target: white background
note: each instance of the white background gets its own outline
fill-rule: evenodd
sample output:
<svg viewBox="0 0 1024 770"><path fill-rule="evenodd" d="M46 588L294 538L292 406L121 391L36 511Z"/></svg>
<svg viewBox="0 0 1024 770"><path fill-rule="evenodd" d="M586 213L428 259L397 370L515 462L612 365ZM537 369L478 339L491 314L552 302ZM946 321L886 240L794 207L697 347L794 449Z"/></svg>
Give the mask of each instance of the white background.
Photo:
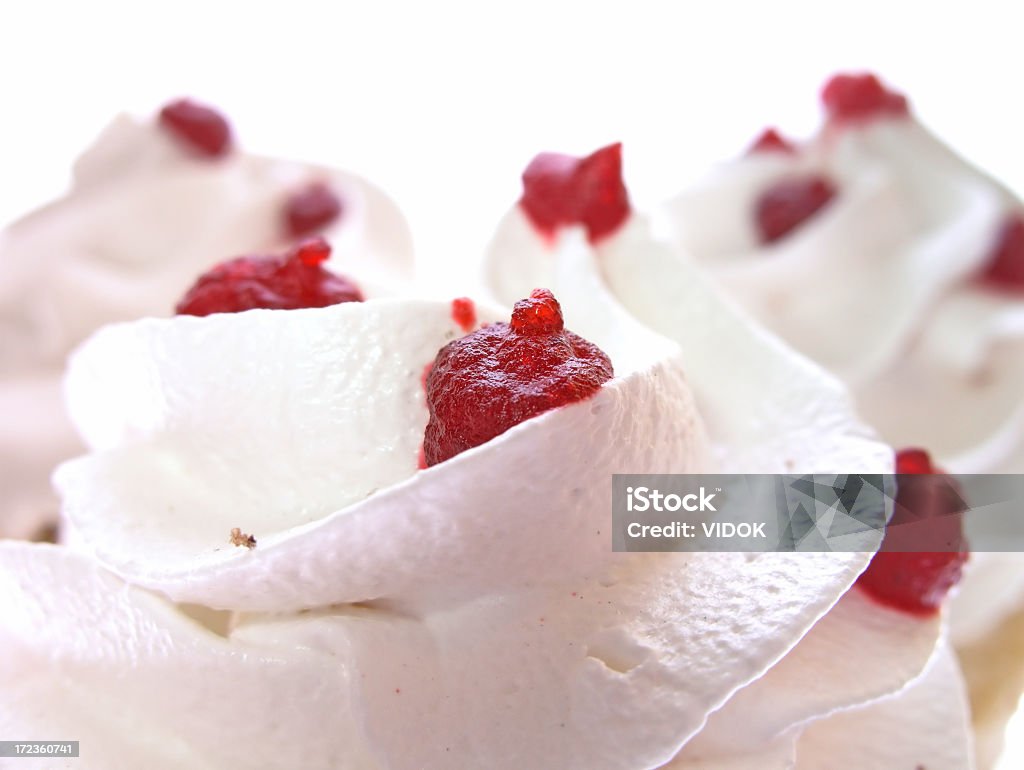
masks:
<svg viewBox="0 0 1024 770"><path fill-rule="evenodd" d="M646 3L473 3L432 0L420 3L222 3L182 0L158 9L137 2L4 2L0 11L0 222L55 194L65 184L71 160L118 110L147 114L173 95L192 95L218 105L227 113L246 149L319 160L365 173L395 196L412 221L421 257L437 271L474 263L498 216L517 197L519 172L540 149L584 152L614 140L625 141L626 172L635 201L642 205L665 197L710 163L737 153L768 122L797 135L811 133L818 119L817 91L825 77L838 69L870 67L908 92L917 113L969 157L1024 191L1024 111L1021 107L1021 28L1010 3L972 2L947 11L941 3L860 2L843 4L766 2Z"/></svg>
<svg viewBox="0 0 1024 770"><path fill-rule="evenodd" d="M361 172L393 194L412 223L421 258L436 281L449 282L453 295L473 285L469 274L497 218L517 198L519 173L535 152L546 149L582 153L614 140L624 140L627 177L635 202L643 207L670 194L713 162L736 154L767 123L799 136L811 133L818 119L817 90L835 70L871 68L909 94L916 114L968 157L1024 193L1024 75L1021 26L1013 2L928 3L854 2L841 4L769 2L633 3L459 3L436 0L418 3L218 3L180 0L160 8L121 2L6 2L0 5L0 223L61 192L73 158L117 111L147 114L172 96L189 95L217 104L231 118L241 145L252 151L311 159ZM1006 768L1024 767L1024 724L1014 731L1019 746Z"/></svg>

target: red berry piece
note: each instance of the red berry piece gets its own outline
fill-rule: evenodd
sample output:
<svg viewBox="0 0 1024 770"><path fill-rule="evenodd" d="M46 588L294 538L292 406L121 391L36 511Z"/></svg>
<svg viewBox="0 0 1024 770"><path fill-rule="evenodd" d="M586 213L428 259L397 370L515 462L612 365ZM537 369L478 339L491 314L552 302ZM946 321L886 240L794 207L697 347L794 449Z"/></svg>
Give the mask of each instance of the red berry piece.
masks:
<svg viewBox="0 0 1024 770"><path fill-rule="evenodd" d="M551 153L542 153L534 158L523 173L523 194L519 203L537 229L551 237L560 227L581 224L586 227L591 242L596 242L617 230L630 214L630 205L627 192L622 179L622 144L613 144L583 158Z"/></svg>
<svg viewBox="0 0 1024 770"><path fill-rule="evenodd" d="M919 448L909 448L900 450L896 454L896 473L903 475L927 475L941 472L933 464L930 456L926 450Z"/></svg>
<svg viewBox="0 0 1024 770"><path fill-rule="evenodd" d="M613 375L612 365L606 354L590 342L565 329L559 304L548 289L536 289L529 298L516 303L510 324L493 323L450 343L440 350L427 378L427 400L430 416L424 439L425 460L432 466L491 439L519 423L552 409L589 398Z"/></svg>
<svg viewBox="0 0 1024 770"><path fill-rule="evenodd" d="M342 204L337 195L323 182L315 182L293 193L286 202L284 213L285 224L288 235L292 237L302 237L318 232L336 220L342 212Z"/></svg>
<svg viewBox="0 0 1024 770"><path fill-rule="evenodd" d="M282 256L244 256L221 263L200 277L177 305L176 312L182 315L206 316L213 313L238 312L257 308L278 309L293 309L319 307L364 299L359 289L351 280L323 268L323 264L330 256L331 248L321 237L303 243Z"/></svg>
<svg viewBox="0 0 1024 770"><path fill-rule="evenodd" d="M159 123L196 153L200 155L212 158L223 156L229 151L231 142L231 129L226 119L214 109L188 99L182 99L170 103L163 107L159 114Z"/></svg>
<svg viewBox="0 0 1024 770"><path fill-rule="evenodd" d="M462 297L452 300L451 306L452 318L464 332L468 333L477 325L477 319L475 305L471 299L466 297Z"/></svg>
<svg viewBox="0 0 1024 770"><path fill-rule="evenodd" d="M894 512L887 529L881 548L858 579L858 585L880 603L917 615L929 615L938 611L948 591L959 582L969 552L962 530L962 516L966 508L960 488L954 480L935 468L925 450L909 449L897 453L897 493Z"/></svg>
<svg viewBox="0 0 1024 770"><path fill-rule="evenodd" d="M755 203L755 220L761 242L766 244L774 242L784 237L830 202L835 195L835 188L827 179L818 176L788 178L777 182L762 193Z"/></svg>
<svg viewBox="0 0 1024 770"><path fill-rule="evenodd" d="M875 75L868 73L860 74L837 74L827 81L821 92L821 97L829 119L839 121L859 121L881 116L901 117L909 114L909 105L905 96L897 92L887 89Z"/></svg>
<svg viewBox="0 0 1024 770"><path fill-rule="evenodd" d="M770 127L765 129L751 145L748 150L748 154L758 153L779 152L789 154L795 154L796 150L795 146L781 135L776 129Z"/></svg>
<svg viewBox="0 0 1024 770"><path fill-rule="evenodd" d="M1017 292L1024 290L1024 217L1019 213L1008 216L1000 228L993 248L980 277L983 282L995 289Z"/></svg>

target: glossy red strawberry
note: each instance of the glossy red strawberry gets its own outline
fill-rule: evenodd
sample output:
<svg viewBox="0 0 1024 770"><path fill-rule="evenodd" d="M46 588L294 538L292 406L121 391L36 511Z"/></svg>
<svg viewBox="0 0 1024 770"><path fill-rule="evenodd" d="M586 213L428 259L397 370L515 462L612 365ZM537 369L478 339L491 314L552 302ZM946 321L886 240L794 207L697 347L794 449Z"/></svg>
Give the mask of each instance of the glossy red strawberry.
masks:
<svg viewBox="0 0 1024 770"><path fill-rule="evenodd" d="M203 316L215 313L239 312L256 308L289 309L320 307L363 299L360 289L349 279L325 269L322 264L330 257L331 248L322 238L316 238L303 243L282 256L243 256L221 263L200 277L176 306L177 314Z"/></svg>
<svg viewBox="0 0 1024 770"><path fill-rule="evenodd" d="M476 326L477 322L476 308L473 300L467 297L460 297L452 300L451 306L452 318L458 324L462 331L468 333Z"/></svg>
<svg viewBox="0 0 1024 770"><path fill-rule="evenodd" d="M590 342L565 329L560 306L548 289L536 289L529 298L516 303L510 323L490 324L441 348L426 380L427 400L430 416L424 439L424 454L427 465L432 466L491 439L517 424L549 410L588 398L613 376L612 365L606 354Z"/></svg>
<svg viewBox="0 0 1024 770"><path fill-rule="evenodd" d="M580 224L584 225L591 241L596 242L617 230L627 218L630 212L629 198L622 178L622 144L612 144L582 158L552 153L542 153L533 159L522 175L523 193L519 203L536 228L549 237L561 227Z"/></svg>
<svg viewBox="0 0 1024 770"><path fill-rule="evenodd" d="M960 489L954 480L935 468L926 452L919 449L907 449L897 453L898 484L895 509L880 550L858 580L858 586L883 604L917 615L929 615L938 612L947 593L959 580L969 552L962 530L962 515L966 507Z"/></svg>

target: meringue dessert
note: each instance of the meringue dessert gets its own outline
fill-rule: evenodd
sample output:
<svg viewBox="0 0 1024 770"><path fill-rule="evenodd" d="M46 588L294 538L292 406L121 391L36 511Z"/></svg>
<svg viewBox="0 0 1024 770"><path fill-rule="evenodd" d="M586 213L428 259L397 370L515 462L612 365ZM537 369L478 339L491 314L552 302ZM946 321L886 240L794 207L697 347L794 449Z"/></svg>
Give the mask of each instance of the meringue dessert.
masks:
<svg viewBox="0 0 1024 770"><path fill-rule="evenodd" d="M494 307L478 302L356 297L327 267L324 241L307 241L278 257L230 259L181 289L178 317L107 324L73 352L65 381L69 413L89 452L57 469L64 545L0 542L0 593L9 599L0 619L0 733L29 740L68 735L81 742L75 768L550 768L554 769L915 767L956 770L971 766L966 704L956 663L943 645L938 599L921 594L913 612L854 582L873 561L871 553L613 553L608 502L615 472L891 473L893 452L857 420L842 386L734 310L695 270L679 278L673 340L636 321L599 262L662 260L668 247L650 238L639 220L605 253L572 227L536 242L549 251L549 278ZM309 295L328 306L297 308Z"/></svg>
<svg viewBox="0 0 1024 770"><path fill-rule="evenodd" d="M819 133L803 144L787 140L769 128L743 157L716 169L706 180L672 200L663 212L684 253L707 266L728 292L770 329L850 384L862 414L895 445L925 444L954 473L1024 472L1024 207L1009 191L953 153L912 116L907 100L870 75L836 75L822 90L826 119Z"/></svg>
<svg viewBox="0 0 1024 770"><path fill-rule="evenodd" d="M398 209L382 192L358 176L328 168L251 155L238 148L227 121L213 109L185 100L170 103L152 120L119 115L75 164L71 188L62 198L0 231L0 409L6 417L0 428L0 536L31 537L56 520L57 504L48 479L57 463L84 450L62 407L60 380L68 353L102 324L172 314L175 303L196 277L222 256L279 252L302 237L322 233L330 238L334 265L359 275L368 295L412 276L412 249L410 231Z"/></svg>
<svg viewBox="0 0 1024 770"><path fill-rule="evenodd" d="M668 203L661 215L687 257L698 259L733 297L770 329L841 377L852 388L860 413L895 446L926 446L947 470L958 473L1024 473L1024 206L1009 190L950 150L913 116L907 99L870 75L836 75L821 91L826 117L820 131L806 142L791 141L769 128L744 156L714 170L707 178ZM969 567L963 591L954 600L952 638L963 656L972 688L980 767L989 767L1000 749L1002 728L1024 687L1024 556L980 553Z"/></svg>
<svg viewBox="0 0 1024 770"><path fill-rule="evenodd" d="M700 367L686 373L710 433L749 430L749 426L772 421L779 414L799 414L806 402L801 390L802 376L794 371L779 379L780 372L730 344L733 338L717 321L724 316L748 324L743 313L715 295L691 261L682 257L676 245L656 237L647 217L633 211L621 176L621 146L611 145L583 158L552 154L538 155L523 174L524 195L498 226L484 262L484 281L494 297L505 304L531 284L586 287L591 294L604 296L619 311L616 319L607 318L603 333L591 333L589 339L632 338L656 331L678 343L685 359L720 360L730 373L726 378L703 379ZM957 578L965 554L926 554L936 559L927 565L914 554L880 553L823 623L846 602L858 602L858 627L871 626L873 613L905 612L908 624L935 622L931 665L893 692L868 695L816 714L809 712L790 728L795 750L769 765L765 748L785 734L785 729L760 733L749 726L753 718L731 721L735 704L751 702L786 713L776 700L755 697L760 683L741 691L709 718L704 730L686 744L672 766L711 767L709 747L731 746L730 767L972 767L970 737L963 732L946 732L966 714L962 678L938 619L946 608L945 592ZM938 473L925 452L910 449L897 452L897 470L902 473ZM880 737L897 728L887 720L916 709L908 703L929 703L939 697L942 705L922 709L892 742ZM834 682L810 673L798 689L801 700L812 690L828 692ZM738 468L755 467L753 458L744 456L742 440L730 459ZM899 586L926 584L939 591L900 595ZM766 346L787 350L774 336L750 326ZM762 748L742 753L746 735L757 735ZM782 451L772 473L793 472ZM710 405L725 398L735 409L720 414ZM893 640L892 647L878 653L884 658L900 649L905 640ZM850 641L834 647L845 657L858 645ZM816 368L791 353L786 353L812 373ZM870 723L878 738L859 737ZM805 442L823 448L822 438L807 438ZM859 461L851 458L846 468L860 468ZM854 664L848 675L856 679L859 664ZM579 324L567 311L567 323ZM929 755L914 758L918 749Z"/></svg>

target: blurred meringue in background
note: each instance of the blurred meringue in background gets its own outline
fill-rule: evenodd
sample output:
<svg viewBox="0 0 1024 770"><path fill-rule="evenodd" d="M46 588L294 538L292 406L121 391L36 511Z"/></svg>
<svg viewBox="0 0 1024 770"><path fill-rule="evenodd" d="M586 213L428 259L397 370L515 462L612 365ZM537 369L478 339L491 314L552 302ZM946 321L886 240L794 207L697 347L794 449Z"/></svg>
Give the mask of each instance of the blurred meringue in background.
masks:
<svg viewBox="0 0 1024 770"><path fill-rule="evenodd" d="M966 162L915 118L910 99L872 73L835 74L820 90L826 119L809 141L791 140L767 128L741 157L723 164L668 202L659 213L686 258L704 265L725 290L770 330L842 378L849 386L865 419L896 447L924 446L946 470L962 473L1024 473L1024 206L1005 186ZM961 651L974 704L979 767L990 767L1000 749L1002 728L1024 686L1024 555L1011 553L975 553L951 615L953 639Z"/></svg>
<svg viewBox="0 0 1024 770"><path fill-rule="evenodd" d="M227 120L209 107L180 99L149 119L118 115L75 163L71 190L63 197L0 231L0 405L6 419L0 424L0 536L33 537L56 522L57 503L48 478L57 464L84 450L65 417L60 382L69 352L103 324L173 314L175 304L200 274L227 258L250 254L268 254L313 234L324 234L333 246L329 265L348 274L358 274L363 290L370 296L412 279L412 242L404 217L382 192L358 176L321 166L255 156L235 146ZM187 133L189 125L198 132L216 125L215 145L202 144L203 136ZM172 122L179 113L192 124Z"/></svg>

